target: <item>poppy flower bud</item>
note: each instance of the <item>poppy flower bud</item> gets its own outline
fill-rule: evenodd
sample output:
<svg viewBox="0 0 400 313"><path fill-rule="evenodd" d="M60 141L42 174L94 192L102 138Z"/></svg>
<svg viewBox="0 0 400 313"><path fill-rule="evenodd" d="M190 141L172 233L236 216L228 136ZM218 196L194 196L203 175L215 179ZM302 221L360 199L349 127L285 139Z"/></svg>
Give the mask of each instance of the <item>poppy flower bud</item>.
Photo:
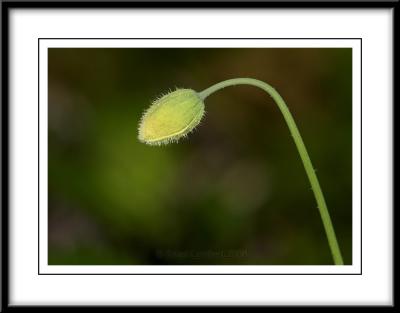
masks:
<svg viewBox="0 0 400 313"><path fill-rule="evenodd" d="M140 122L138 139L142 142L151 145L156 145L167 144L171 142L175 142L189 133L198 125L204 114L204 102L197 92L191 89L179 89L169 93L156 100L144 114Z"/></svg>

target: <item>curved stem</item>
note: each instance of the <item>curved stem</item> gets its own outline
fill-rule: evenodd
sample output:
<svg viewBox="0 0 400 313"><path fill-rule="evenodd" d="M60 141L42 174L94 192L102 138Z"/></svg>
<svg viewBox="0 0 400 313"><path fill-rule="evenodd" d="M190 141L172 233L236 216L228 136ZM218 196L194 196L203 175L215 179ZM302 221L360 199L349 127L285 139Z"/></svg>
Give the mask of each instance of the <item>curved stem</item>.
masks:
<svg viewBox="0 0 400 313"><path fill-rule="evenodd" d="M312 187L322 220L335 265L343 265L343 261L331 219L328 210L319 182L307 151L301 136L293 118L284 100L274 88L266 83L253 78L234 78L216 84L199 93L199 95L203 100L215 92L228 86L241 85L252 85L260 88L269 94L274 100L282 113L290 131L298 150L306 172Z"/></svg>

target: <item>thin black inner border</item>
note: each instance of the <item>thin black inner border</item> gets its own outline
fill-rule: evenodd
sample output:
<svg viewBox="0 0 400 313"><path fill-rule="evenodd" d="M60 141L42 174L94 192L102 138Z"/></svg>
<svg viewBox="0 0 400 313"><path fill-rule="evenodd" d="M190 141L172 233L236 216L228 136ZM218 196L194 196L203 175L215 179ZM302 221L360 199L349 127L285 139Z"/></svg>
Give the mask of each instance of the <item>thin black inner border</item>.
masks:
<svg viewBox="0 0 400 313"><path fill-rule="evenodd" d="M38 275L250 275L291 275L295 276L300 275L362 275L362 38L49 38L43 37L38 39ZM40 40L360 40L360 118L360 147L361 151L360 170L360 242L360 273L40 273ZM352 63L354 62L352 53Z"/></svg>

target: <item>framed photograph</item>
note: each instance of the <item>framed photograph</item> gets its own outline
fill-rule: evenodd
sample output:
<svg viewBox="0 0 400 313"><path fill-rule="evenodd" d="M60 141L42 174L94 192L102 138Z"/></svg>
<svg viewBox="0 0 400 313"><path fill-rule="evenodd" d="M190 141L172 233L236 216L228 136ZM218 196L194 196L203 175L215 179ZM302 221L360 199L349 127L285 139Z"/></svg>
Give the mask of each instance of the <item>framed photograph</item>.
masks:
<svg viewBox="0 0 400 313"><path fill-rule="evenodd" d="M397 1L379 2L134 2L61 2L2 2L2 309L18 306L190 306L219 305L306 306L394 306L393 121L396 42Z"/></svg>

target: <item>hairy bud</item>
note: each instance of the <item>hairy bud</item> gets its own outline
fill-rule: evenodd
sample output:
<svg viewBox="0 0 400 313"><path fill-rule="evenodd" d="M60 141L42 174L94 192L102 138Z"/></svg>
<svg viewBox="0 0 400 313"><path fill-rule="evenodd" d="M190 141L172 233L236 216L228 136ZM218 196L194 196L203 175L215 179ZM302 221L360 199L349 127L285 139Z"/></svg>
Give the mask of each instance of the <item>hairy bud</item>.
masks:
<svg viewBox="0 0 400 313"><path fill-rule="evenodd" d="M169 93L156 100L144 114L141 120L139 128L139 135L138 137L140 141L150 145L156 145L167 144L171 142L175 142L189 133L198 125L204 114L204 103L197 92L191 89L179 89Z"/></svg>

